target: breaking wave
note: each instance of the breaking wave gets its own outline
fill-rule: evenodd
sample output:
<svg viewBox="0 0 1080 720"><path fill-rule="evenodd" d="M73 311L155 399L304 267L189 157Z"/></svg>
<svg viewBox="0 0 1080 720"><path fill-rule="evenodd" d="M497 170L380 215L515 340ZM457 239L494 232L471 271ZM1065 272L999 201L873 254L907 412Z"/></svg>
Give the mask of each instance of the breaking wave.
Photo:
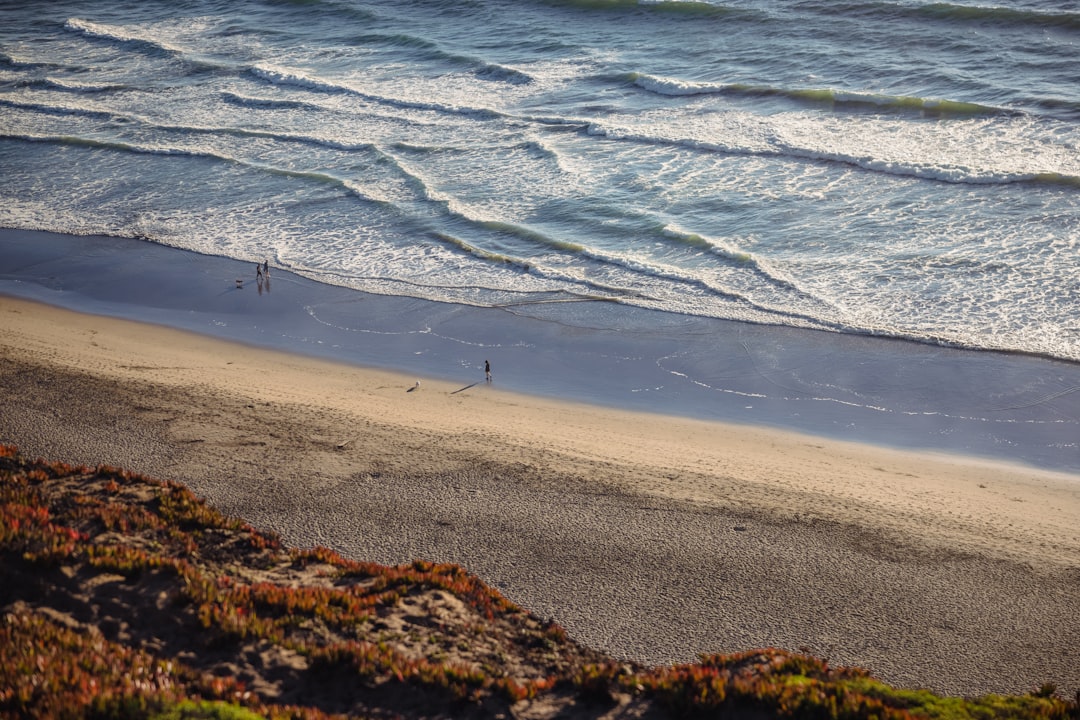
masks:
<svg viewBox="0 0 1080 720"><path fill-rule="evenodd" d="M108 40L122 44L135 46L148 51L170 55L180 55L183 50L169 44L161 39L133 32L121 27L93 22L76 18L69 18L64 25L65 29L91 37Z"/></svg>
<svg viewBox="0 0 1080 720"><path fill-rule="evenodd" d="M631 72L626 79L641 88L659 95L684 96L711 94L752 97L778 97L815 106L827 105L835 109L863 110L868 109L903 113L918 112L925 115L944 116L992 116L1016 113L1006 109L975 103L945 99L890 95L822 88L791 89L735 83L695 82Z"/></svg>

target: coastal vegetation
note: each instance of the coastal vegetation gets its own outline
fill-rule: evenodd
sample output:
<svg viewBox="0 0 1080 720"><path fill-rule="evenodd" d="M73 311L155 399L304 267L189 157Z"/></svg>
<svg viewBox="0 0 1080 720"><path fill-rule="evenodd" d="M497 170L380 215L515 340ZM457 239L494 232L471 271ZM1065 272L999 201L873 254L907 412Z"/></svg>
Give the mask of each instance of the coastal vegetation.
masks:
<svg viewBox="0 0 1080 720"><path fill-rule="evenodd" d="M0 447L0 718L314 718L343 717L549 718L649 717L812 718L816 720L990 720L1007 719L1080 720L1080 695L1070 699L1048 684L1025 695L955 698L887 686L859 668L834 667L823 659L773 648L705 657L692 664L654 668L625 663L579 645L555 622L536 617L458 566L421 561L393 567L347 559L326 548L290 549L275 535L219 513L180 484L158 481L112 467L83 467L22 457L14 446Z"/></svg>

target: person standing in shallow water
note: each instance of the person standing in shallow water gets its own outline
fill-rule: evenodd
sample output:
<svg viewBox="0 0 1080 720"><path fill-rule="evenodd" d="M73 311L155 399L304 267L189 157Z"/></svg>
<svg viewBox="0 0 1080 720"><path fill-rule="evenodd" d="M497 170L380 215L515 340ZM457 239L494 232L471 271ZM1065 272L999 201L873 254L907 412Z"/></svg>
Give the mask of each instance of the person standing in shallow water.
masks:
<svg viewBox="0 0 1080 720"><path fill-rule="evenodd" d="M486 382L490 383L492 379L490 365L489 361L485 360L485 374Z"/></svg>

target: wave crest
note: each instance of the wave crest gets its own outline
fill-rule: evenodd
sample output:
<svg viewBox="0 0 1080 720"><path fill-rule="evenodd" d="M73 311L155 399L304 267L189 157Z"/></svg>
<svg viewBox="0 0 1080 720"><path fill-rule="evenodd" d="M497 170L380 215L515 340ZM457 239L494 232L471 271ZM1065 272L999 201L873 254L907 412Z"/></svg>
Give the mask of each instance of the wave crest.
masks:
<svg viewBox="0 0 1080 720"><path fill-rule="evenodd" d="M632 73L627 77L631 82L641 88L656 94L671 96L685 96L725 92L729 86L705 82L693 82L638 73Z"/></svg>
<svg viewBox="0 0 1080 720"><path fill-rule="evenodd" d="M297 100L274 98L262 98L242 95L224 90L221 94L223 101L243 107L266 109L301 109L317 111L324 109L316 104Z"/></svg>
<svg viewBox="0 0 1080 720"><path fill-rule="evenodd" d="M629 81L643 89L656 94L671 96L684 96L714 94L753 97L779 97L795 102L820 106L828 105L835 109L849 109L854 110L871 108L882 111L915 112L933 116L963 116L1017 114L1012 111L978 103L945 99L882 94L824 88L800 88L792 89L736 83L697 82L638 73L630 73L627 77Z"/></svg>
<svg viewBox="0 0 1080 720"><path fill-rule="evenodd" d="M740 11L726 6L700 0L557 0L558 4L586 10L613 11L647 11L705 17L729 15Z"/></svg>
<svg viewBox="0 0 1080 720"><path fill-rule="evenodd" d="M1045 28L1053 28L1080 29L1080 14L1067 12L1060 13L1008 8L997 6L973 6L948 3L933 3L916 9L920 15L941 19L967 21L981 21L1019 25L1027 25Z"/></svg>
<svg viewBox="0 0 1080 720"><path fill-rule="evenodd" d="M76 18L69 18L64 25L65 29L90 37L108 40L119 43L133 45L145 49L170 55L180 55L183 51L159 39L132 32L122 27L102 24Z"/></svg>
<svg viewBox="0 0 1080 720"><path fill-rule="evenodd" d="M989 157L984 164L976 159L970 162L960 162L924 153L924 157L890 157L879 155L865 145L850 147L806 144L804 134L797 129L787 132L782 126L764 125L754 128L745 128L722 139L643 133L635 129L594 122L588 126L587 133L613 140L663 146L676 146L706 152L765 157L785 157L805 160L840 163L882 174L945 182L981 185L999 185L1021 183L1073 186L1080 185L1080 173L1073 173L1068 166L1059 170L1041 169L1036 162L1028 162L1030 167L994 167Z"/></svg>
<svg viewBox="0 0 1080 720"><path fill-rule="evenodd" d="M265 65L255 65L249 68L249 73L262 80L277 85L295 86L313 91L331 94L342 94L354 96L373 103L407 109L423 110L482 119L491 119L503 116L499 112L485 108L473 108L461 106L454 106L436 102L424 102L385 97L365 92L353 87L312 77L301 71L281 68Z"/></svg>
<svg viewBox="0 0 1080 720"><path fill-rule="evenodd" d="M128 85L113 83L98 83L76 82L66 79L50 78L46 78L41 81L42 86L57 90L62 92L91 94L113 92L128 89Z"/></svg>
<svg viewBox="0 0 1080 720"><path fill-rule="evenodd" d="M908 5L887 0L850 0L846 2L833 2L819 0L820 4L812 1L800 4L802 9L831 16L882 16L911 18L917 21L928 19L943 22L962 24L982 23L1041 28L1059 28L1071 30L1080 29L1080 13L1065 11L1060 12L1036 10L1027 8L1011 8L998 5L971 5L943 2Z"/></svg>

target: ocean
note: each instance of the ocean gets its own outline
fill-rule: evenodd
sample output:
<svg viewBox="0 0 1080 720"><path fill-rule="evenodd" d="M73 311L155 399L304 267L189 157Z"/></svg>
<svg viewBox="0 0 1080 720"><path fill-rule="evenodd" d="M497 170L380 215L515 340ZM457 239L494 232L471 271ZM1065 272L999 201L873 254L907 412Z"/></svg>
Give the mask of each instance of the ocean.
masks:
<svg viewBox="0 0 1080 720"><path fill-rule="evenodd" d="M373 293L542 313L554 305L599 300L677 315L897 338L924 343L1080 361L1080 1L1004 0L993 4L868 0L656 0L176 0L132 3L64 0L46 3L0 2L0 227L131 238L280 268L319 282Z"/></svg>

